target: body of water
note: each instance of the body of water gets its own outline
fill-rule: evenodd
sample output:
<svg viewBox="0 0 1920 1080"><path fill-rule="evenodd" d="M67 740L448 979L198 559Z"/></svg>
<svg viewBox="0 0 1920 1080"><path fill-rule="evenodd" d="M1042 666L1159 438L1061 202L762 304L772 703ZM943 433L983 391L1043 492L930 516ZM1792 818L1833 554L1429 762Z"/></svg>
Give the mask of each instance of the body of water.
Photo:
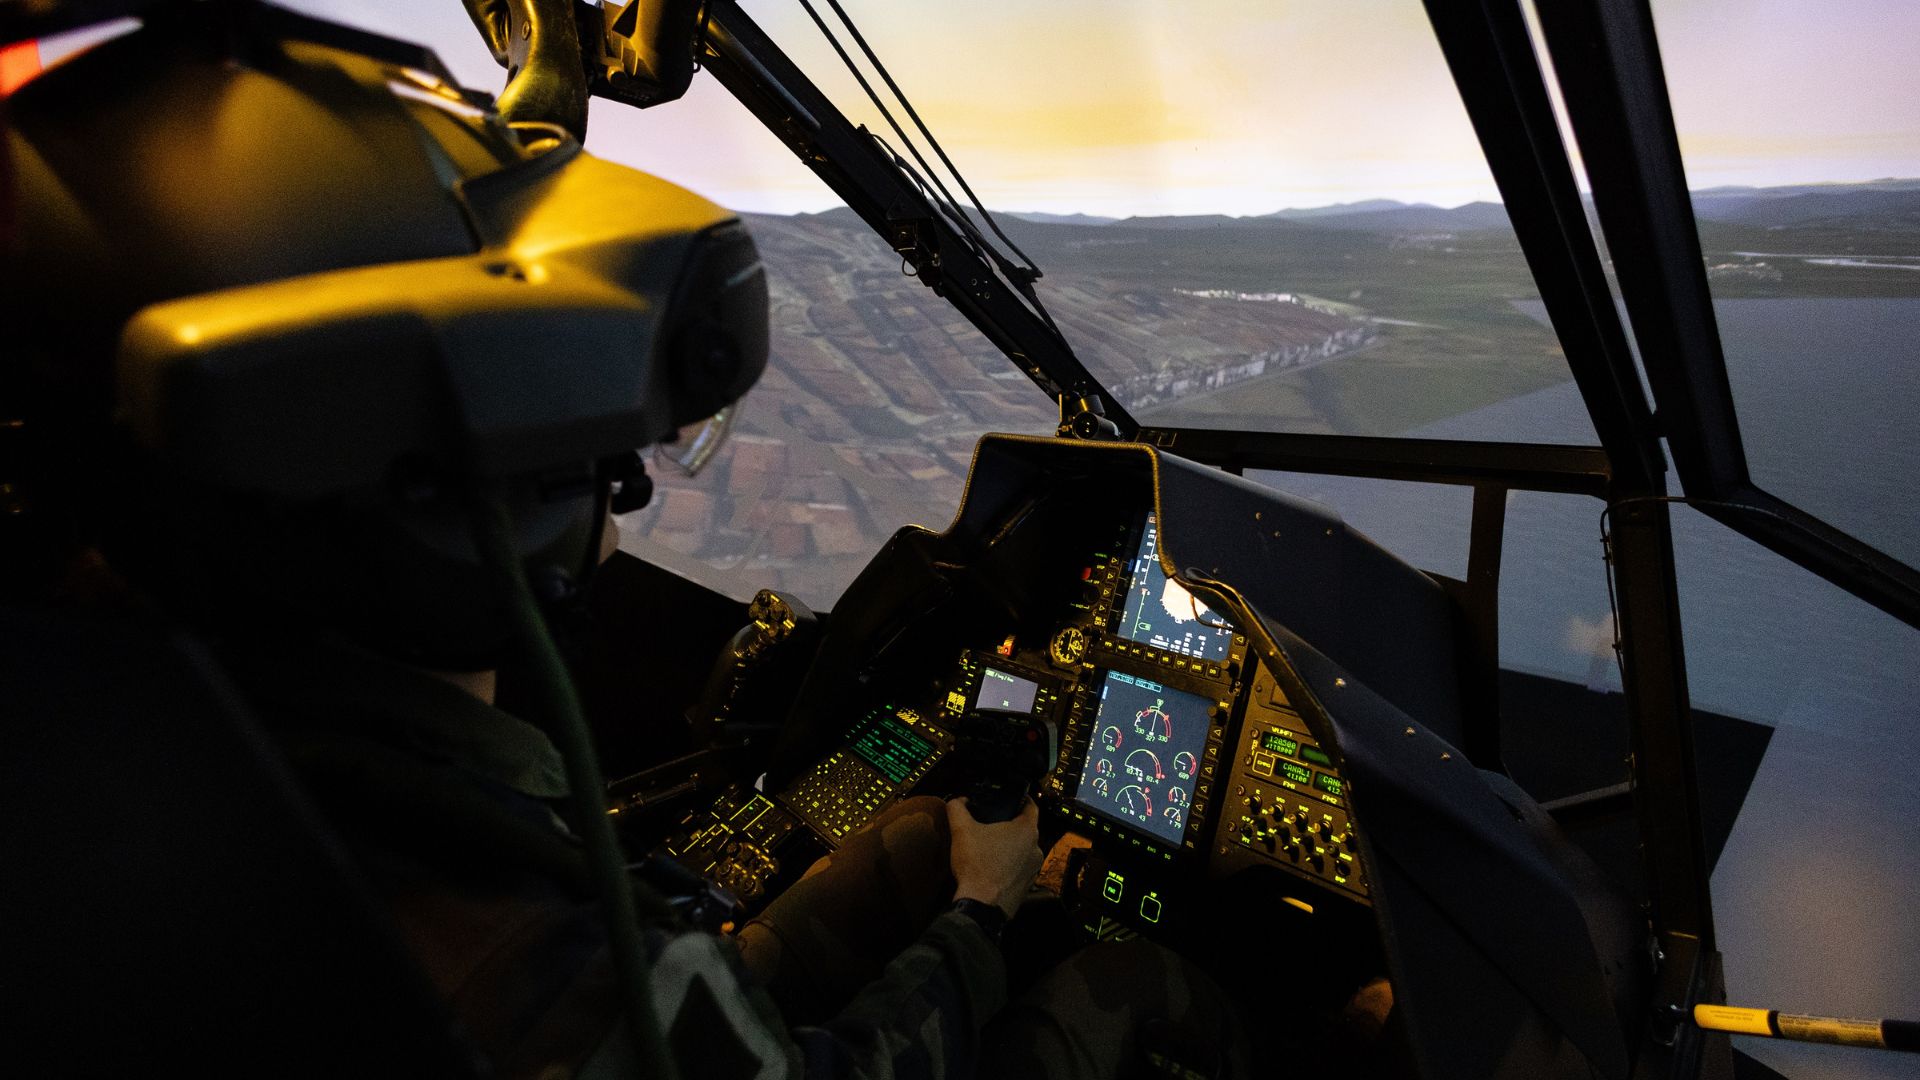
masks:
<svg viewBox="0 0 1920 1080"><path fill-rule="evenodd" d="M1920 925L1912 918L1912 898L1920 889L1920 853L1912 823L1920 817L1920 633L1693 510L1674 508L1674 537L1689 681L1695 706L1773 725L1777 728L1713 876L1714 906L1729 995L1741 1003L1835 1016L1904 1016L1920 998ZM1919 300L1790 300L1721 301L1716 307L1753 474L1761 485L1910 561L1920 546L1920 502L1907 493L1920 462ZM1599 539L1600 502L1579 496L1515 493L1509 500L1500 607L1503 664L1611 690L1620 684L1609 650L1607 593ZM1467 488L1268 473L1268 483L1333 505L1352 524L1417 565L1458 577L1465 573L1471 498ZM1588 426L1581 398L1570 381L1408 433L1424 437L1556 441ZM1742 1038L1740 1049L1795 1080L1891 1080L1914 1075L1910 1056Z"/></svg>
<svg viewBox="0 0 1920 1080"><path fill-rule="evenodd" d="M1920 563L1920 501L1910 492L1920 468L1920 368L1913 343L1920 342L1920 299L1725 300L1716 305L1752 473L1761 486L1911 563ZM1786 723L1853 735L1881 735L1915 746L1914 702L1920 701L1920 633L1693 510L1674 508L1675 542L1690 681L1699 706L1776 725ZM1599 501L1578 496L1516 492L1509 501L1501 604L1503 664L1608 689L1619 687L1607 643L1609 612L1601 553ZM1457 577L1464 573L1471 499L1465 489L1289 474L1268 477L1269 483L1335 506L1350 522L1415 564ZM1416 437L1565 442L1569 431L1591 430L1582 399L1571 381L1407 432ZM1519 306L1544 319L1537 302Z"/></svg>

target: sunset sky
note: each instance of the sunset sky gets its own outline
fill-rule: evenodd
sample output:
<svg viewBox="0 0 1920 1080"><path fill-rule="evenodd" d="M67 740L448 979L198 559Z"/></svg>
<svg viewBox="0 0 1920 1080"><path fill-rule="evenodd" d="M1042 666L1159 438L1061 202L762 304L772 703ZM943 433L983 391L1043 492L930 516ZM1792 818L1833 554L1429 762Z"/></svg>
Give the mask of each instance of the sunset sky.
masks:
<svg viewBox="0 0 1920 1080"><path fill-rule="evenodd" d="M1377 197L1448 204L1498 197L1420 6L1412 0L842 0L990 207L1060 212L1249 214ZM1912 57L1920 44L1920 2L1894 0L1654 0L1691 187L1920 177L1920 81ZM588 140L594 152L659 173L738 209L784 212L827 208L836 199L707 76L685 100L645 113L597 101ZM292 0L290 6L430 44L466 83L497 90L502 78L455 0ZM748 0L747 8L856 121L885 130L794 0Z"/></svg>

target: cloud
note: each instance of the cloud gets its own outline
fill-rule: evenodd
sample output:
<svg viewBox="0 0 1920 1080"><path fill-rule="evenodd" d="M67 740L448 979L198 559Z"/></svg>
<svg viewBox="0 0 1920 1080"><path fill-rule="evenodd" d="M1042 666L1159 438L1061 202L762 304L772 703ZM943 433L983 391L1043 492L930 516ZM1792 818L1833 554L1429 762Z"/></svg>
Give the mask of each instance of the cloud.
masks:
<svg viewBox="0 0 1920 1080"><path fill-rule="evenodd" d="M1575 655L1612 661L1614 657L1613 647L1614 627L1612 614L1606 614L1591 622L1577 614L1569 617L1564 640L1565 647Z"/></svg>

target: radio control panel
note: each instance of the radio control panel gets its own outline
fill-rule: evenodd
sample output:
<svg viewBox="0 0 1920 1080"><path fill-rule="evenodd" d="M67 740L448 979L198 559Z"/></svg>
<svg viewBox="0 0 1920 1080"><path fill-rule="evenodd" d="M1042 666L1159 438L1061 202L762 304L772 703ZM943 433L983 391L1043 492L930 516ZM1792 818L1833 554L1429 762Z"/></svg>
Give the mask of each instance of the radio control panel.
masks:
<svg viewBox="0 0 1920 1080"><path fill-rule="evenodd" d="M1273 864L1363 901L1369 894L1346 801L1345 781L1265 667L1260 664L1253 679L1232 764L1230 786L1224 793L1222 814L1213 839L1216 873L1228 873L1250 863Z"/></svg>

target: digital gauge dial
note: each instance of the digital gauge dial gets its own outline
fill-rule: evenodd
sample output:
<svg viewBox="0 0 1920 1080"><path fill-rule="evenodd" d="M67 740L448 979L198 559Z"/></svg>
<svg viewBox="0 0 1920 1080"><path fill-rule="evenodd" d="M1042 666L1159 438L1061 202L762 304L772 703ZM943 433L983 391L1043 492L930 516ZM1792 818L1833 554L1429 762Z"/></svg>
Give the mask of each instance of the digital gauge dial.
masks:
<svg viewBox="0 0 1920 1080"><path fill-rule="evenodd" d="M1133 719L1133 731L1149 742L1169 742L1172 737L1172 716L1162 708L1160 701L1137 712Z"/></svg>
<svg viewBox="0 0 1920 1080"><path fill-rule="evenodd" d="M1098 709L1093 725L1098 734L1088 752L1075 801L1091 810L1165 843L1179 844L1185 833L1199 777L1199 762L1210 728L1210 700L1122 672L1108 671L1102 676Z"/></svg>
<svg viewBox="0 0 1920 1080"><path fill-rule="evenodd" d="M1130 784L1121 788L1114 798L1115 804L1127 814L1144 822L1151 821L1153 816L1153 803L1150 793L1138 785Z"/></svg>
<svg viewBox="0 0 1920 1080"><path fill-rule="evenodd" d="M1144 784L1157 784L1165 779L1165 772L1158 757L1151 751L1143 748L1132 751L1126 759L1124 770L1129 777Z"/></svg>

